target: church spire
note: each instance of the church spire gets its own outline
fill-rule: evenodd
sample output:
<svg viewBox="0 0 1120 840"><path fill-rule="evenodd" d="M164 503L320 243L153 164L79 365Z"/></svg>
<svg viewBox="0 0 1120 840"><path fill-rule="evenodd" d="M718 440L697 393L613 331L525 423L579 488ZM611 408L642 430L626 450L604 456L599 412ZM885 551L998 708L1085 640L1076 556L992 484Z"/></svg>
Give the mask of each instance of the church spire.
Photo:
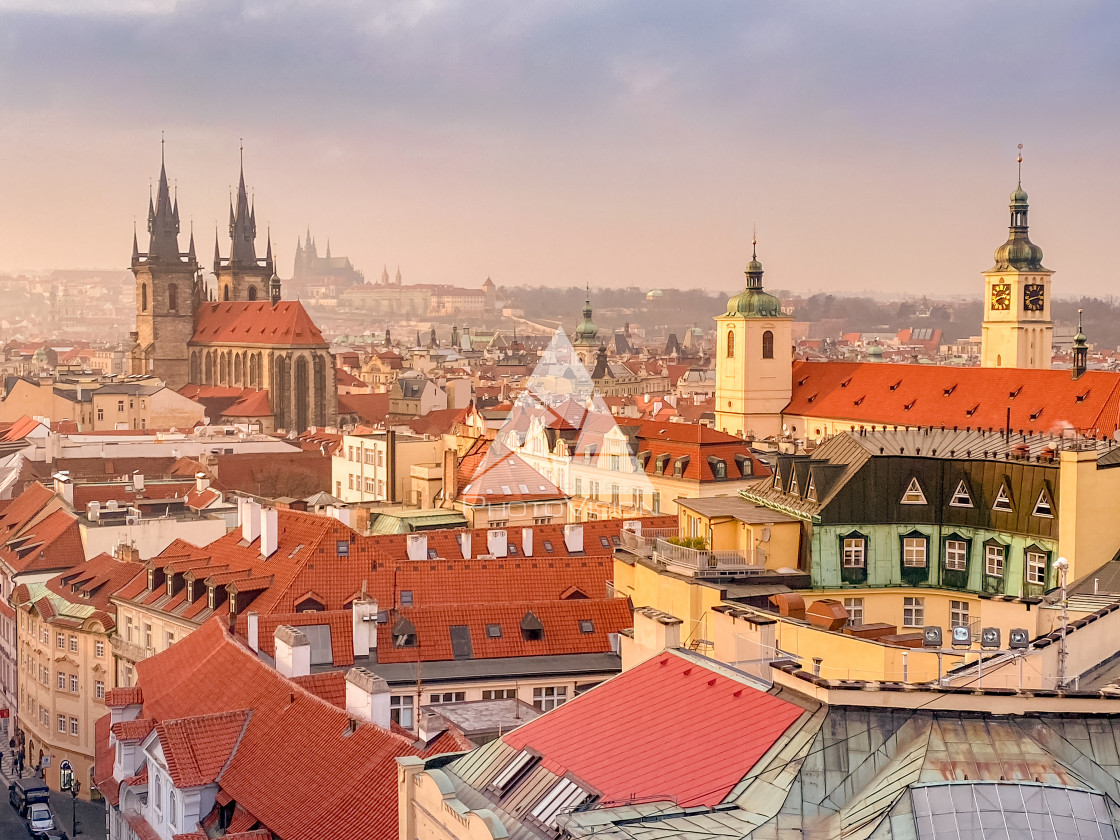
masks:
<svg viewBox="0 0 1120 840"><path fill-rule="evenodd" d="M195 265L197 262L195 242L193 231L193 221L190 230L189 246L188 251L188 262Z"/></svg>
<svg viewBox="0 0 1120 840"><path fill-rule="evenodd" d="M156 194L154 202L150 195L148 228L150 235L147 259L156 259L169 262L178 260L180 256L177 237L179 230L177 206L172 200L165 166L164 141L161 137L161 170Z"/></svg>
<svg viewBox="0 0 1120 840"><path fill-rule="evenodd" d="M1028 195L1021 184L1022 156L1023 145L1019 143L1017 159L1017 185L1010 197L1010 219L1008 240L996 250L994 271L1003 271L1011 269L1035 271L1044 270L1041 262L1043 255L1042 249L1029 239L1028 210Z"/></svg>
<svg viewBox="0 0 1120 840"><path fill-rule="evenodd" d="M245 182L243 159L243 143L240 147L240 166L239 181L236 202L236 209L231 205L230 233L231 241L230 263L256 264L255 241L256 232L255 219L255 210L251 207Z"/></svg>
<svg viewBox="0 0 1120 840"><path fill-rule="evenodd" d="M218 226L215 223L215 242L214 253L213 270L216 275L221 263L221 258L219 244Z"/></svg>

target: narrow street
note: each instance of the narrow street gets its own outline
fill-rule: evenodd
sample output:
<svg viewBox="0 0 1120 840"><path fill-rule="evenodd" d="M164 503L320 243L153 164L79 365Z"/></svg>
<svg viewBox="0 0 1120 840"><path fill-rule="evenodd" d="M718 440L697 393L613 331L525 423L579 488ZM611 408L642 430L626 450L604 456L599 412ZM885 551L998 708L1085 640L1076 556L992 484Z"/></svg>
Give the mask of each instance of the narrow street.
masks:
<svg viewBox="0 0 1120 840"><path fill-rule="evenodd" d="M75 803L68 794L51 792L50 804L57 826L62 828L72 840L106 840L105 821L105 807L103 801L91 802L79 799ZM12 777L9 754L0 759L0 778L3 784L2 800L0 804L0 840L26 840L29 836L25 823L8 803L7 789ZM78 831L76 835L72 833L72 813L76 804Z"/></svg>

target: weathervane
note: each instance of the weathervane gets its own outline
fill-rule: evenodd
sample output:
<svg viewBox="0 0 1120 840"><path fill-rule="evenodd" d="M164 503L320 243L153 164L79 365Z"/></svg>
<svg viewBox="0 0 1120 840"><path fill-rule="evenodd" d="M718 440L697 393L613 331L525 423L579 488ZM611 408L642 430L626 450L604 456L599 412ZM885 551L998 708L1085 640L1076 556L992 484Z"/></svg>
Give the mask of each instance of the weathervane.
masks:
<svg viewBox="0 0 1120 840"><path fill-rule="evenodd" d="M1021 188L1021 168L1023 159L1022 154L1023 144L1019 143L1017 149L1018 147L1017 165L1018 163L1018 183Z"/></svg>

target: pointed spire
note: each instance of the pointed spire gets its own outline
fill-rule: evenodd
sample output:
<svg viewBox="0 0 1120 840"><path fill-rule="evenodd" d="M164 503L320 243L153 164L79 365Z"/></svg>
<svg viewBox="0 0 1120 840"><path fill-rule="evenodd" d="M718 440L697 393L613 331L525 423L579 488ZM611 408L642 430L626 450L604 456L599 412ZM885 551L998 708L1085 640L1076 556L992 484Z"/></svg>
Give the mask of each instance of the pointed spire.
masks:
<svg viewBox="0 0 1120 840"><path fill-rule="evenodd" d="M197 263L196 251L193 230L193 220L190 227L190 233L188 253L188 263L194 264Z"/></svg>
<svg viewBox="0 0 1120 840"><path fill-rule="evenodd" d="M132 262L134 263L138 262L139 258L138 242L136 225L135 218L134 220L134 231L132 253Z"/></svg>
<svg viewBox="0 0 1120 840"><path fill-rule="evenodd" d="M165 161L164 140L161 136L161 167L158 185L154 199L150 189L148 227L150 235L148 258L169 261L178 261L180 257L177 238L180 229L177 206L177 201L173 201L169 187Z"/></svg>
<svg viewBox="0 0 1120 840"><path fill-rule="evenodd" d="M217 273L220 266L221 260L219 241L218 227L215 223L215 236L214 259L213 265L215 274Z"/></svg>
<svg viewBox="0 0 1120 840"><path fill-rule="evenodd" d="M239 180L235 206L231 202L230 225L231 246L230 257L231 263L255 265L257 261L254 244L256 235L255 208L251 205L245 183L243 138L239 148L240 160Z"/></svg>
<svg viewBox="0 0 1120 840"><path fill-rule="evenodd" d="M328 237L325 258L330 259L331 257L331 251L330 240Z"/></svg>

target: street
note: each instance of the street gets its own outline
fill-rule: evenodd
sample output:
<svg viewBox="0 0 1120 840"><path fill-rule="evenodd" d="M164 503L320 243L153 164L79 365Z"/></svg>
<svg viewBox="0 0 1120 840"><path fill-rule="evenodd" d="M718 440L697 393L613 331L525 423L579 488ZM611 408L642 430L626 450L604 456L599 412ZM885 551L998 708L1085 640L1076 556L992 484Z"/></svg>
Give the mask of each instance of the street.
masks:
<svg viewBox="0 0 1120 840"><path fill-rule="evenodd" d="M92 802L76 800L78 829L77 835L71 834L73 799L67 794L52 792L50 798L50 807L55 817L56 825L64 830L68 836L78 840L106 840L104 801ZM26 840L29 836L25 823L7 802L7 789L11 776L10 758L6 755L0 763L0 778L3 784L2 801L0 801L0 840Z"/></svg>

